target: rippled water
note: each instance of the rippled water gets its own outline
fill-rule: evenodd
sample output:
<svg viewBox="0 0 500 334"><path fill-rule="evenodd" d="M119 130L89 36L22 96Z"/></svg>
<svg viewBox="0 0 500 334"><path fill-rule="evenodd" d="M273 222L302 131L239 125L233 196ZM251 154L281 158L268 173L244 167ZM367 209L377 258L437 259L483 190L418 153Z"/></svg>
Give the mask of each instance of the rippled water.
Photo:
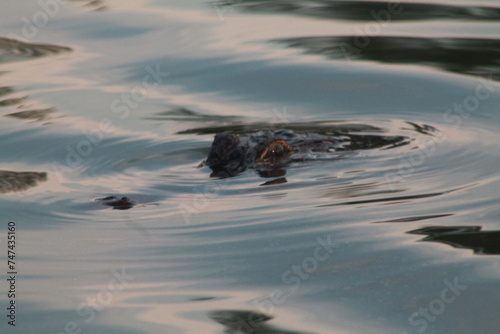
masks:
<svg viewBox="0 0 500 334"><path fill-rule="evenodd" d="M15 1L4 7L0 16L0 210L3 223L0 238L2 276L7 278L7 221L16 222L16 298L9 297L7 279L0 283L2 312L1 333L499 333L497 310L500 305L499 152L500 68L499 1L404 2L283 0L179 1L55 1ZM227 132L243 136L283 129L307 136L331 136L341 143L329 152L306 152L278 168L264 171L253 165L231 177L213 177L205 161L216 133ZM16 302L16 327L8 325L7 308L12 299Z"/></svg>

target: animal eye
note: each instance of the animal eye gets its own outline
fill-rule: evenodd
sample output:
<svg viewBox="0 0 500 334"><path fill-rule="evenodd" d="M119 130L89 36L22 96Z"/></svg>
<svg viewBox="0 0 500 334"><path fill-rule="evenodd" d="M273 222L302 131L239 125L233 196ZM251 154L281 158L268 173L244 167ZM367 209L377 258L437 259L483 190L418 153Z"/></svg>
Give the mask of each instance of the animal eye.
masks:
<svg viewBox="0 0 500 334"><path fill-rule="evenodd" d="M264 161L268 160L272 160L283 156L290 151L291 151L291 148L288 143L285 142L280 140L280 141L270 143L261 155L259 159Z"/></svg>

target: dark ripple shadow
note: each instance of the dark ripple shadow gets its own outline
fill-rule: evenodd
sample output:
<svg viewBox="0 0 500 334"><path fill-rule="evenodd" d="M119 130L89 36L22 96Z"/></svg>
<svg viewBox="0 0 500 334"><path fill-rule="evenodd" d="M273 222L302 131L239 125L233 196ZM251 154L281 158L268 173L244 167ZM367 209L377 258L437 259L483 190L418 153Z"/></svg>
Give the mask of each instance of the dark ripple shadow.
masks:
<svg viewBox="0 0 500 334"><path fill-rule="evenodd" d="M243 11L259 13L283 13L331 19L363 21L380 20L387 20L387 14L390 21L401 21L410 20L415 21L440 19L455 20L466 20L485 21L498 20L500 16L500 8L489 6L474 6L439 4L426 3L371 1L347 1L325 0L226 0L210 2L212 5L222 8L229 6Z"/></svg>
<svg viewBox="0 0 500 334"><path fill-rule="evenodd" d="M321 189L317 197L332 199L342 199L382 195L389 194L393 195L397 193L405 191L406 190L398 189L392 190L387 188L385 184L380 182L367 182L359 183L355 181L350 181L346 182L340 183L335 183L331 185L328 185ZM330 206L329 204L324 206Z"/></svg>
<svg viewBox="0 0 500 334"><path fill-rule="evenodd" d="M7 95L14 92L14 89L11 87L5 86L1 86L0 89L0 97Z"/></svg>
<svg viewBox="0 0 500 334"><path fill-rule="evenodd" d="M454 73L486 77L492 76L495 80L500 79L500 39L462 38L427 38L399 36L384 36L370 37L360 42L357 36L334 36L316 37L310 37L292 38L273 40L273 42L284 44L288 47L304 49L307 54L318 54L334 60L367 60L390 64L402 64L423 65Z"/></svg>
<svg viewBox="0 0 500 334"><path fill-rule="evenodd" d="M468 185L461 187L452 189L444 191L431 193L419 194L403 196L376 198L366 200L350 201L345 202L320 205L317 207L325 207L336 206L349 205L370 204L381 203L382 205L391 204L399 204L415 200L436 197L447 194L467 188L474 185Z"/></svg>
<svg viewBox="0 0 500 334"><path fill-rule="evenodd" d="M15 62L33 59L72 51L72 48L49 44L43 44L27 43L11 38L0 37L0 63ZM12 112L2 116L25 120L30 120L34 122L44 122L43 125L48 125L50 120L57 118L55 114L56 108L37 108L29 107L32 109L23 110ZM29 96L9 97L7 96L15 92L14 88L9 86L1 86L0 91L0 107L13 107L17 106L17 109L23 109L28 108L26 104L29 103Z"/></svg>
<svg viewBox="0 0 500 334"><path fill-rule="evenodd" d="M24 97L15 98L11 98L3 100L0 100L0 107L6 107L11 106L18 105L25 101L28 97L26 96L22 96Z"/></svg>
<svg viewBox="0 0 500 334"><path fill-rule="evenodd" d="M47 173L43 172L26 172L4 171L0 171L0 193L18 192L26 190L31 188L37 186L40 182L47 181Z"/></svg>
<svg viewBox="0 0 500 334"><path fill-rule="evenodd" d="M408 129L419 133L425 135L429 135L434 136L438 131L436 128L427 124L418 124L414 122L409 121L405 122L413 128L409 129Z"/></svg>
<svg viewBox="0 0 500 334"><path fill-rule="evenodd" d="M27 99L29 97L25 96L19 97L14 97L3 99L5 97L10 94L14 93L16 91L12 88L14 87L4 86L0 86L0 107L7 107L17 105L21 103Z"/></svg>
<svg viewBox="0 0 500 334"><path fill-rule="evenodd" d="M439 196L444 194L447 192L438 192L434 193L431 193L414 195L404 196L393 197L379 198L371 199L367 200L351 201L346 202L329 204L319 205L318 207L340 206L343 205L351 205L366 204L379 203L381 202L386 204L391 202L398 203L406 202L412 200L426 198Z"/></svg>
<svg viewBox="0 0 500 334"><path fill-rule="evenodd" d="M28 98L28 96L4 98L5 97L15 92L14 88L13 87L5 86L0 86L0 107L6 107L18 105L20 104ZM1 72L0 75L2 74Z"/></svg>
<svg viewBox="0 0 500 334"><path fill-rule="evenodd" d="M436 214L434 215L426 215L416 216L406 217L388 220L373 222L376 223L403 223L420 221L439 218L448 217L454 215L452 214Z"/></svg>
<svg viewBox="0 0 500 334"><path fill-rule="evenodd" d="M4 115L6 117L16 118L19 119L30 120L36 122L42 122L53 119L55 118L54 114L55 112L55 108L48 108L44 109L40 109L28 110L20 111Z"/></svg>
<svg viewBox="0 0 500 334"><path fill-rule="evenodd" d="M500 230L488 231L481 231L482 227L480 226L430 226L406 232L410 234L424 235L428 235L420 241L434 242L438 242L446 244L456 248L467 249L473 250L474 254L487 255L500 255Z"/></svg>
<svg viewBox="0 0 500 334"><path fill-rule="evenodd" d="M67 47L49 44L45 44L25 43L15 39L0 37L0 63L7 62L24 60L53 55L65 52L70 52L73 50L71 48Z"/></svg>
<svg viewBox="0 0 500 334"><path fill-rule="evenodd" d="M199 113L183 107L174 107L169 110L163 112L157 113L151 117L147 117L144 119L151 120L166 121L189 122L233 122L241 118L240 116L231 116L211 115L207 115Z"/></svg>
<svg viewBox="0 0 500 334"><path fill-rule="evenodd" d="M56 108L42 108L36 109L32 109L22 110L9 113L1 116L24 120L30 120L34 122L44 122L43 125L50 124L46 121L52 120L56 118L63 117L61 116L55 116ZM14 88L7 86L3 86L5 87L0 87L0 108L7 107L13 107L17 106L16 109L22 109L27 108L27 103L28 105L30 100L29 96L11 97L7 96L15 92ZM1 99L6 96L8 98Z"/></svg>
<svg viewBox="0 0 500 334"><path fill-rule="evenodd" d="M195 134L199 135L214 134L222 132L229 132L240 135L246 135L260 131L274 131L282 129L286 129L301 133L315 133L323 135L340 136L355 133L387 133L387 130L380 127L368 124L351 123L343 120L333 121L327 121L296 122L292 123L266 123L262 122L250 123L251 122L204 127L190 129L177 132L177 134Z"/></svg>
<svg viewBox="0 0 500 334"><path fill-rule="evenodd" d="M92 11L104 11L109 9L109 7L107 6L105 1L101 0L70 0L68 1L77 2L83 2L83 6L88 7L92 9Z"/></svg>

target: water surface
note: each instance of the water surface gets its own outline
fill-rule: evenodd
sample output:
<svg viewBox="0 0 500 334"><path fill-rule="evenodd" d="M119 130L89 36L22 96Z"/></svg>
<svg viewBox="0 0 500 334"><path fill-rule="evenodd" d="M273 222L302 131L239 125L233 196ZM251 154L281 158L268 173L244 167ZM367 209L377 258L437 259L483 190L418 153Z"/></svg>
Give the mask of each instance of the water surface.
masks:
<svg viewBox="0 0 500 334"><path fill-rule="evenodd" d="M4 222L0 239L2 275L7 275L7 221L17 222L17 316L15 328L2 319L2 333L397 333L499 333L497 310L499 306L499 174L500 42L498 38L500 3L493 1L402 2L399 6L377 1L64 1L47 8L30 1L17 1L2 9L0 28L0 210ZM244 136L260 131L281 130L336 136L344 141L343 149L325 154L312 154L292 161L277 173L261 173L253 167L230 178L211 177L211 169L203 165L215 134L226 131ZM126 197L136 204L115 209L95 200L109 196ZM3 279L1 304L8 307L7 285Z"/></svg>

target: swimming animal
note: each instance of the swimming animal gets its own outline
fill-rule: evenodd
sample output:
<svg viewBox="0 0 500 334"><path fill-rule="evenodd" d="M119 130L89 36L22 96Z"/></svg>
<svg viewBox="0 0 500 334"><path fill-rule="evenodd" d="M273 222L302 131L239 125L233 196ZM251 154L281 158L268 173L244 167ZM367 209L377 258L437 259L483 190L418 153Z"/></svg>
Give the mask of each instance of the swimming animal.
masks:
<svg viewBox="0 0 500 334"><path fill-rule="evenodd" d="M204 164L212 169L212 176L221 177L229 177L237 175L249 168L255 168L263 176L277 176L284 175L284 169L290 162L297 161L316 160L338 158L334 153L344 151L351 151L359 149L368 149L399 145L408 141L408 137L400 136L393 136L338 134L332 135L313 133L298 133L291 130L282 130L272 131L260 131L246 136L225 132L216 134L208 156Z"/></svg>

